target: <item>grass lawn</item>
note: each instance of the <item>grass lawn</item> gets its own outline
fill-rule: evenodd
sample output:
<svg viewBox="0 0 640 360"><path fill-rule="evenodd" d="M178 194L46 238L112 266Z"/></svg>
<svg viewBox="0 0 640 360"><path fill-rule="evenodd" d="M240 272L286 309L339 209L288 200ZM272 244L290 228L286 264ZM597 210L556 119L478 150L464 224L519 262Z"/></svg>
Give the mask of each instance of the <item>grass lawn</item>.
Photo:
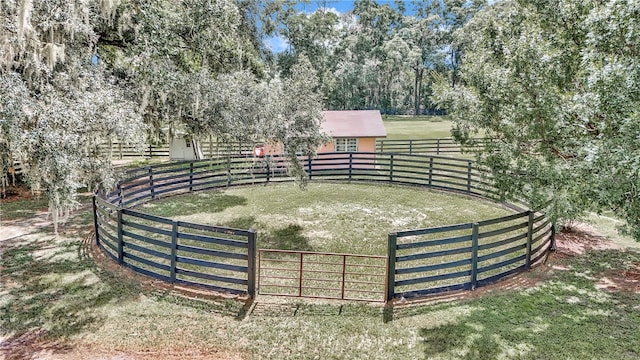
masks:
<svg viewBox="0 0 640 360"><path fill-rule="evenodd" d="M385 255L387 250L387 234L396 231L470 222L508 215L510 212L494 204L457 195L412 187L343 183L337 184L311 182L304 191L292 183L231 188L223 191L214 191L169 198L145 204L141 210L152 214L191 222L247 229L252 228L258 231L258 247L269 248L377 255Z"/></svg>
<svg viewBox="0 0 640 360"><path fill-rule="evenodd" d="M4 199L0 202L0 221L9 220L33 216L38 212L48 210L48 201L43 197L37 199L33 198L28 198L26 199L22 198L18 200ZM28 196L26 192L24 192L24 197Z"/></svg>
<svg viewBox="0 0 640 360"><path fill-rule="evenodd" d="M121 271L108 271L97 265L91 257L89 236L92 218L83 212L76 215L56 238L48 227L32 230L30 234L0 243L0 353L8 358L55 358L74 359L121 358L166 359L182 358L259 359L399 359L637 359L640 355L640 288L632 282L640 271L640 253L630 250L593 251L577 256L552 256L547 264L523 275L524 282L539 284L528 289L516 286L490 291L476 289L476 296L435 304L419 304L394 308L394 321L384 323L381 307L363 303L313 302L284 298L259 300L251 314L244 317L243 303L187 296L159 287L140 284ZM625 284L616 291L610 291L612 284Z"/></svg>
<svg viewBox="0 0 640 360"><path fill-rule="evenodd" d="M437 138L451 138L451 132L452 122L445 116L384 116L383 118L385 127L388 135L386 139L414 139Z"/></svg>

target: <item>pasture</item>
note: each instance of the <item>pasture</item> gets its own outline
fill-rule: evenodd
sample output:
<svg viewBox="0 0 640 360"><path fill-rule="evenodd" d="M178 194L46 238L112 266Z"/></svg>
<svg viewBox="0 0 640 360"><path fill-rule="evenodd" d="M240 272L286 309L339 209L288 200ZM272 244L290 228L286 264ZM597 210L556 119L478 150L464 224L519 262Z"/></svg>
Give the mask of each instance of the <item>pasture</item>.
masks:
<svg viewBox="0 0 640 360"><path fill-rule="evenodd" d="M450 138L452 123L446 116L400 116L384 115L383 118L385 127L388 135L386 139L395 139L399 140L412 139L439 138Z"/></svg>

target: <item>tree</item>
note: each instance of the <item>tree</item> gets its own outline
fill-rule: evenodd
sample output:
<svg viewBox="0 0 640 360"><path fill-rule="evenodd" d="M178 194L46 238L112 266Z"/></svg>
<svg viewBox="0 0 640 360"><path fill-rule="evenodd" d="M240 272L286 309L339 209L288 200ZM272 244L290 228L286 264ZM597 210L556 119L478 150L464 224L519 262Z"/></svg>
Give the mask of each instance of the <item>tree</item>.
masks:
<svg viewBox="0 0 640 360"><path fill-rule="evenodd" d="M23 162L28 181L33 189L44 189L57 232L58 216L76 205L76 193L79 188L100 182L107 186L113 184L113 172L111 166L97 150L103 138L113 135L128 143L141 144L144 140L142 119L136 111L137 106L128 98L126 91L119 87L116 80L105 75L103 67L91 63L91 59L97 37L91 23L102 22L112 9L108 7L102 8L95 2L35 1L4 1L0 6L0 26L3 30L0 40L0 125L0 157L3 177L15 158Z"/></svg>
<svg viewBox="0 0 640 360"><path fill-rule="evenodd" d="M30 186L45 190L57 228L58 214L75 206L77 189L100 182L107 189L116 181L109 157L99 149L100 143L111 136L140 147L145 143L147 132L161 142L159 134L167 128L185 127L195 134L215 134L223 138L241 140L262 137L279 141L287 146L295 170L300 168L296 152L311 155L324 139L319 133L320 107L317 78L308 60L302 56L286 79L270 78L260 55L256 23L257 8L249 3L219 0L148 1L144 0L98 1L23 0L0 2L0 110L0 169L3 175L15 157L28 167L27 175Z"/></svg>
<svg viewBox="0 0 640 360"><path fill-rule="evenodd" d="M220 75L215 80L205 75L193 81L194 97L198 98L200 114L186 123L189 132L198 136L207 136L212 135L223 141L234 142L250 142L267 141L284 146L290 165L291 174L304 184L306 177L298 158L299 154L311 157L315 156L317 148L327 140L320 132L321 110L321 97L317 90L318 80L309 60L302 54L298 62L291 67L290 77L259 80L247 71L241 71Z"/></svg>
<svg viewBox="0 0 640 360"><path fill-rule="evenodd" d="M464 42L456 41L452 35L472 19L475 14L486 5L486 0L445 0L441 1L412 1L416 16L411 18L405 31L412 44L412 49L415 54L412 66L414 74L414 114L419 115L421 101L428 102L428 94L431 87L432 79L428 76L425 80L425 73L434 72L449 79L452 84L456 83L462 55L464 50ZM429 107L433 104L427 103Z"/></svg>
<svg viewBox="0 0 640 360"><path fill-rule="evenodd" d="M509 197L525 197L534 207L552 201L552 215L562 221L576 219L587 211L612 210L627 220L628 230L640 241L640 198L637 193L640 182L640 152L638 146L640 131L640 42L640 2L636 0L588 1L565 0L552 3L541 1L500 1L478 13L455 37L466 46L460 71L460 81L452 87L442 78L437 87L435 100L451 113L456 124L454 135L463 142L470 142L472 134L482 131L492 140L479 156L479 161L490 169L503 195Z"/></svg>

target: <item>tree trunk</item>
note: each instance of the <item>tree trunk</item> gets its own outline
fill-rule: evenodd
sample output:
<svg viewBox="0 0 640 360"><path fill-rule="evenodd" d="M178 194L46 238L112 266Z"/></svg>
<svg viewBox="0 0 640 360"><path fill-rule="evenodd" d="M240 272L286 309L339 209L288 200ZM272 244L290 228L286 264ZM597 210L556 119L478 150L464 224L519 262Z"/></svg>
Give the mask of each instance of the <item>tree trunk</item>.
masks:
<svg viewBox="0 0 640 360"><path fill-rule="evenodd" d="M418 65L420 64L416 64L415 70L414 97L414 115L417 115L416 116L420 114L420 104L421 90L422 80L424 69L423 69Z"/></svg>

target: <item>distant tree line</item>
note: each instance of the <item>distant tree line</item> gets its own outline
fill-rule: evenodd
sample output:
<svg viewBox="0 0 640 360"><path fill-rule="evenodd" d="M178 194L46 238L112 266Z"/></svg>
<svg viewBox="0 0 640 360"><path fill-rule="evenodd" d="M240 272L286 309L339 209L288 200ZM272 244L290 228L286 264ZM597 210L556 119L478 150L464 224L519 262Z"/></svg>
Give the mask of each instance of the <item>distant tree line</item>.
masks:
<svg viewBox="0 0 640 360"><path fill-rule="evenodd" d="M289 46L282 52L275 54L275 62L285 75L301 55L307 56L318 74L325 108L337 110L344 109L378 109L387 114L444 114L430 99L435 73L446 78L454 85L458 80L458 74L464 48L453 36L454 32L463 26L481 9L486 6L486 1L469 0L419 1L397 1L391 4L380 4L372 0L356 0L351 11L341 14L331 11L331 2L320 3L320 7L311 13L301 11L297 1L282 2L266 20L266 30L284 39Z"/></svg>

